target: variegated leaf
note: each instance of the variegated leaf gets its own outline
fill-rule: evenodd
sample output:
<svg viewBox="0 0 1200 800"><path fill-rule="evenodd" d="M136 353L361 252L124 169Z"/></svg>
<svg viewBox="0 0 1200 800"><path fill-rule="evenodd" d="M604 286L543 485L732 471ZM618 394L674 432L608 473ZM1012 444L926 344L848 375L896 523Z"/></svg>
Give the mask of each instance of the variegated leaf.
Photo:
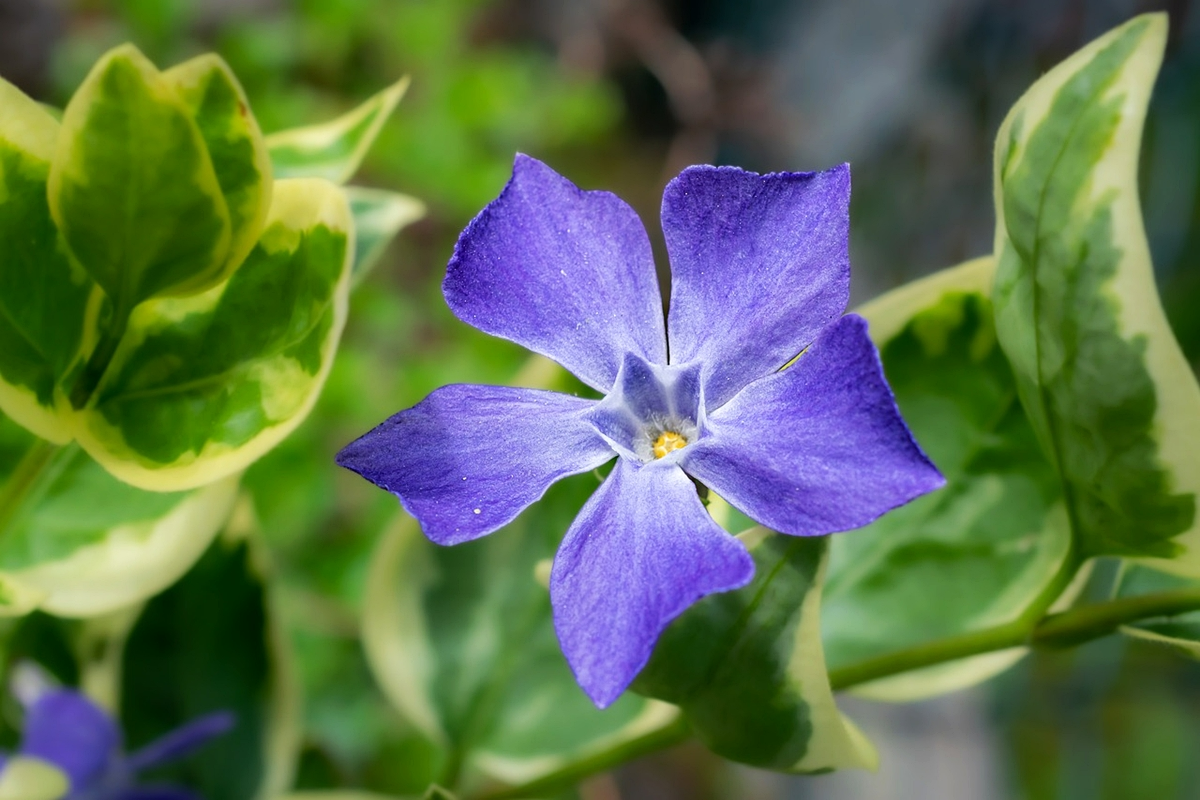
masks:
<svg viewBox="0 0 1200 800"><path fill-rule="evenodd" d="M1020 396L1039 439L1061 479L1068 516L1081 557L1108 554L1186 558L1175 566L1200 572L1200 531L1197 527L1196 494L1200 487L1200 389L1166 322L1157 294L1138 198L1137 171L1143 120L1166 38L1166 15L1140 16L1088 45L1041 78L1014 106L997 135L995 170L997 275L994 293L998 338L1014 369Z"/></svg>
<svg viewBox="0 0 1200 800"><path fill-rule="evenodd" d="M81 356L85 343L85 321L93 285L91 279L68 259L66 249L51 218L47 198L47 182L60 124L39 105L0 79L0 410L43 438L59 443L70 441L70 432L60 413L60 382Z"/></svg>
<svg viewBox="0 0 1200 800"><path fill-rule="evenodd" d="M275 174L279 178L319 177L341 184L349 180L357 170L385 123L408 88L410 80L406 77L373 96L353 110L329 122L271 133L266 140Z"/></svg>
<svg viewBox="0 0 1200 800"><path fill-rule="evenodd" d="M117 477L138 487L158 491L175 491L204 485L244 469L293 430L310 410L329 371L346 316L353 240L352 223L343 191L324 180L296 179L276 182L269 217L255 248L227 282L190 298L167 298L145 303L135 311L125 337L90 404L77 415L77 438L88 452Z"/></svg>
<svg viewBox="0 0 1200 800"><path fill-rule="evenodd" d="M359 187L346 187L346 192L354 222L356 246L352 275L352 284L356 285L365 278L382 256L390 242L403 228L425 216L425 205L410 196L382 190Z"/></svg>
<svg viewBox="0 0 1200 800"><path fill-rule="evenodd" d="M822 609L822 630L828 664L834 670L929 642L1015 621L1041 600L1043 607L1068 554L1070 538L1056 474L1044 457L1017 397L1013 373L997 344L989 298L995 261L984 257L901 287L861 307L901 412L919 442L947 478L947 487L895 510L862 529L831 537L831 560ZM906 673L855 688L857 693L885 700L909 700L946 692L982 681L1010 666L1025 650L1013 649Z"/></svg>
<svg viewBox="0 0 1200 800"><path fill-rule="evenodd" d="M439 745L460 774L459 786L478 786L486 777L516 784L532 781L571 762L669 724L677 717L676 709L628 693L604 711L597 710L575 683L554 635L547 587L536 577L539 563L552 557L559 538L596 482L592 475L563 480L512 524L481 540L449 548L429 543L411 518L402 515L375 552L364 604L363 640L371 668L388 698L410 724Z"/></svg>
<svg viewBox="0 0 1200 800"><path fill-rule="evenodd" d="M198 558L227 519L237 492L238 477L234 476L192 492L164 493L142 491L115 479L74 444L59 449L47 464L40 481L8 518L8 524L0 533L0 616L21 615L37 608L68 617L93 617L147 599L177 580ZM35 437L0 415L0 484L5 480L23 452L36 445Z"/></svg>
<svg viewBox="0 0 1200 800"><path fill-rule="evenodd" d="M8 760L0 769L0 800L59 800L66 796L70 787L68 777L56 767L48 762L32 757L18 756Z"/></svg>
<svg viewBox="0 0 1200 800"><path fill-rule="evenodd" d="M263 137L239 83L223 60L214 54L206 54L170 69L163 76L174 86L195 120L205 144L228 209L231 226L231 242L224 272L229 273L241 263L257 241L269 212L272 183L271 163Z"/></svg>
<svg viewBox="0 0 1200 800"><path fill-rule="evenodd" d="M638 692L680 706L700 740L720 756L755 766L791 772L817 772L854 767L874 769L879 758L866 737L838 710L828 680L821 638L821 593L828 552L828 537L790 537L755 528L740 535L756 562L755 580L741 590L708 596L684 612L660 637L650 661L632 686Z"/></svg>
<svg viewBox="0 0 1200 800"><path fill-rule="evenodd" d="M73 256L104 290L112 304L111 316L117 326L139 302L158 295L185 295L208 288L228 276L231 237L230 214L204 140L190 110L173 84L131 45L120 46L101 58L66 107L49 176L49 208Z"/></svg>

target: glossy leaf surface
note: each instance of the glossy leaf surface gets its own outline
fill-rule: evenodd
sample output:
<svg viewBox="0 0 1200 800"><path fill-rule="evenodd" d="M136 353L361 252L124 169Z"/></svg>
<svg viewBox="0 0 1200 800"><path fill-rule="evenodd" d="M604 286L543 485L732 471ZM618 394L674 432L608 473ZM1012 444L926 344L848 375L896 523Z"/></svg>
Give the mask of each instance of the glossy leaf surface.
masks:
<svg viewBox="0 0 1200 800"><path fill-rule="evenodd" d="M227 276L231 239L230 213L202 135L174 85L133 47L128 44L109 52L97 63L65 109L49 179L49 208L72 254L107 294L119 319L142 301L160 294L184 295L210 287Z"/></svg>
<svg viewBox="0 0 1200 800"><path fill-rule="evenodd" d="M87 409L80 413L77 437L88 452L122 480L150 490L170 491L204 485L241 470L291 432L308 414L328 373L345 320L353 243L350 216L342 190L323 180L278 181L268 222L254 249L228 282L195 297L157 300L139 307L130 322L130 329Z"/></svg>
<svg viewBox="0 0 1200 800"><path fill-rule="evenodd" d="M364 642L373 671L390 700L409 722L448 751L451 762L458 762L469 784L487 776L513 783L529 781L579 757L660 726L675 718L674 710L628 693L607 709L599 712L577 685L562 655L553 629L548 591L536 574L541 561L550 559L569 522L598 482L592 474L565 479L509 526L477 541L452 547L439 547L426 540L413 520L403 516L376 551L364 607Z"/></svg>
<svg viewBox="0 0 1200 800"><path fill-rule="evenodd" d="M828 554L828 537L790 537L755 528L740 535L756 562L755 580L741 590L708 596L683 613L661 636L650 661L633 685L636 691L680 706L700 740L717 754L736 761L775 770L813 772L852 767L875 768L878 758L869 741L838 711L828 682L820 632L821 587Z"/></svg>
<svg viewBox="0 0 1200 800"><path fill-rule="evenodd" d="M1015 371L1019 393L1040 442L1060 476L1071 526L1082 556L1108 554L1171 557L1184 555L1197 566L1196 492L1200 489L1200 390L1166 322L1157 294L1138 198L1137 169L1143 121L1166 38L1166 15L1145 15L1097 39L1041 78L1015 105L998 133L995 166L997 272L994 296L999 340Z"/></svg>
<svg viewBox="0 0 1200 800"><path fill-rule="evenodd" d="M88 302L93 284L83 271L71 264L51 216L47 198L47 182L60 124L40 105L0 79L0 410L42 437L60 443L70 440L69 428L56 408L59 383L82 353Z"/></svg>
<svg viewBox="0 0 1200 800"><path fill-rule="evenodd" d="M1013 374L996 340L989 295L994 263L982 258L898 289L862 307L901 411L917 440L946 477L948 486L893 511L865 528L831 537L831 561L822 610L823 636L830 668L843 667L905 648L1014 621L1046 591L1068 554L1069 535L1056 474L1044 456L1018 399ZM1020 650L961 661L862 687L859 692L884 699L905 700L951 690L986 679L1019 658Z"/></svg>

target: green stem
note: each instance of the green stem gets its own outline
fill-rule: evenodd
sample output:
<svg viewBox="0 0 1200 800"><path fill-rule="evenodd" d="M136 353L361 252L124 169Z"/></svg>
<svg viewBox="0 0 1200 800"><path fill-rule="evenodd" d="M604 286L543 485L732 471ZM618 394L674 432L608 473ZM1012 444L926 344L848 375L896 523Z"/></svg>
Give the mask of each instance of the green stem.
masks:
<svg viewBox="0 0 1200 800"><path fill-rule="evenodd" d="M687 741L692 731L681 715L665 726L596 754L569 764L561 769L523 785L481 792L473 796L475 800L507 800L551 796L571 788L587 777L607 771L637 758L667 749Z"/></svg>
<svg viewBox="0 0 1200 800"><path fill-rule="evenodd" d="M86 405L99 385L100 381L111 362L122 339L127 330L131 311L118 308L114 312L111 324L104 329L99 341L89 357L71 390L69 399L73 408L80 409Z"/></svg>
<svg viewBox="0 0 1200 800"><path fill-rule="evenodd" d="M1113 633L1122 625L1141 620L1172 616L1193 611L1200 610L1200 588L1167 591L1153 594L1115 599L1107 602L1088 605L1046 617L1033 631L1032 645L1057 648L1076 645Z"/></svg>
<svg viewBox="0 0 1200 800"><path fill-rule="evenodd" d="M19 515L22 508L45 487L47 476L58 473L51 468L57 461L64 448L39 438L32 444L0 490L0 535L2 535Z"/></svg>

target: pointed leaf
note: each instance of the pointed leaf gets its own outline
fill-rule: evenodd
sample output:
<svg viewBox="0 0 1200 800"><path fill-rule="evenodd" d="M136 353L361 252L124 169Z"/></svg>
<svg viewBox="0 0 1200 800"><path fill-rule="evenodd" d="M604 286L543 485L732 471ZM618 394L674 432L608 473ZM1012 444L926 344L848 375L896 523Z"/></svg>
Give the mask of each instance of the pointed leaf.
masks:
<svg viewBox="0 0 1200 800"><path fill-rule="evenodd" d="M1188 549L1194 569L1200 569L1195 497L1200 487L1200 389L1169 328L1158 299L1138 199L1137 171L1140 140L1146 108L1166 38L1166 15L1140 16L1088 45L1040 79L1015 105L998 133L995 166L997 272L994 299L999 340L1014 368L1021 397L1041 444L1061 477L1068 516L1082 556L1110 554L1173 557Z"/></svg>
<svg viewBox="0 0 1200 800"><path fill-rule="evenodd" d="M353 110L329 122L287 130L271 134L266 138L275 175L280 178L317 177L341 184L349 180L357 170L385 123L408 88L409 78L405 77L373 96Z"/></svg>
<svg viewBox="0 0 1200 800"><path fill-rule="evenodd" d="M576 684L561 652L553 630L548 591L535 575L540 561L550 559L560 538L588 494L597 486L593 475L582 475L562 481L508 527L475 542L444 548L427 541L411 518L402 517L382 542L373 560L364 607L363 636L369 664L391 702L412 725L462 763L468 783L476 783L485 775L510 783L524 783L553 771L572 761L644 733L675 719L674 709L627 693L608 709L599 712Z"/></svg>
<svg viewBox="0 0 1200 800"><path fill-rule="evenodd" d="M928 642L1014 621L1051 590L1071 544L1057 476L1043 455L1017 396L1012 371L997 343L989 298L995 261L984 257L885 294L859 310L867 319L901 412L917 440L946 477L947 487L895 510L862 529L831 538L831 560L822 609L822 631L831 670ZM880 699L905 700L942 693L983 681L1012 664L1024 651L1019 649L955 662L858 687L856 692Z"/></svg>
<svg viewBox="0 0 1200 800"><path fill-rule="evenodd" d="M49 209L74 257L110 297L118 319L140 302L157 295L184 295L210 287L226 276L230 243L230 216L204 142L189 110L173 86L137 49L127 44L107 53L94 67L65 110L49 177Z"/></svg>
<svg viewBox="0 0 1200 800"><path fill-rule="evenodd" d="M205 54L168 70L163 77L173 84L181 99L192 114L206 146L229 213L231 228L231 242L224 272L230 272L245 259L257 240L269 212L272 183L271 165L264 139L239 83L225 62L216 54Z"/></svg>
<svg viewBox="0 0 1200 800"><path fill-rule="evenodd" d="M699 738L718 755L754 766L790 772L815 772L854 767L875 769L878 754L861 732L837 710L827 676L820 631L821 588L827 559L829 537L790 537L755 528L740 535L757 564L755 578L746 588L705 598L685 612L663 633L647 666L633 684L636 691L680 706Z"/></svg>
<svg viewBox="0 0 1200 800"><path fill-rule="evenodd" d="M256 246L230 280L208 292L187 299L162 299L142 305L132 317L128 333L88 407L78 415L77 438L90 454L120 479L145 489L168 491L201 486L243 469L289 434L309 412L329 371L346 316L353 226L342 190L326 181L306 179L277 182L268 222Z"/></svg>
<svg viewBox="0 0 1200 800"><path fill-rule="evenodd" d="M193 788L209 800L236 800L254 797L274 798L290 784L299 746L299 704L289 654L276 618L263 563L264 553L257 541L228 533L219 538L181 581L149 602L130 635L124 653L120 714L129 750L133 752L192 719L222 710L235 714L234 728L184 759L154 770L155 780Z"/></svg>
<svg viewBox="0 0 1200 800"><path fill-rule="evenodd" d="M51 216L47 199L47 182L60 124L39 105L8 83L0 79L0 410L42 437L60 444L70 440L69 428L56 409L59 383L80 355L92 281L82 270L71 264Z"/></svg>
<svg viewBox="0 0 1200 800"><path fill-rule="evenodd" d="M349 187L345 189L354 221L356 246L355 258L352 270L352 284L357 286L375 266L392 240L403 228L425 216L425 205L412 197L388 191L358 187Z"/></svg>

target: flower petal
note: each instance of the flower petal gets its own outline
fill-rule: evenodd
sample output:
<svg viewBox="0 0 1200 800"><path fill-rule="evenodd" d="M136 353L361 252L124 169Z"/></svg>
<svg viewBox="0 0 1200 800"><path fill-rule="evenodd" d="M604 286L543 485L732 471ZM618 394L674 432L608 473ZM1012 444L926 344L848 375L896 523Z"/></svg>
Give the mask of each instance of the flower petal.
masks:
<svg viewBox="0 0 1200 800"><path fill-rule="evenodd" d="M55 690L43 694L26 709L19 754L39 758L53 764L67 774L74 790L79 790L105 773L112 759L120 753L121 734L114 720L101 708L81 693L68 690Z"/></svg>
<svg viewBox="0 0 1200 800"><path fill-rule="evenodd" d="M487 333L508 339L555 360L593 387L605 392L613 385L624 353L633 352L652 362L665 364L666 350L662 306L648 237L635 211L613 194L596 191L584 192L542 163L525 155L517 155L511 180L497 199L487 206L460 235L442 287L449 306L461 320Z"/></svg>
<svg viewBox="0 0 1200 800"><path fill-rule="evenodd" d="M753 383L709 417L706 432L694 446L685 450L682 467L754 520L783 534L821 535L863 526L887 511L944 485L944 479L913 439L898 410L862 317L847 315L829 327L793 366Z"/></svg>
<svg viewBox="0 0 1200 800"><path fill-rule="evenodd" d="M742 587L753 578L754 562L739 540L725 532L710 517L698 497L695 486L676 465L656 464L639 467L623 457L570 527L554 559L550 587L556 630L564 653L581 687L600 709L609 705L619 696L647 662L659 635L674 618L705 595Z"/></svg>
<svg viewBox="0 0 1200 800"><path fill-rule="evenodd" d="M167 763L186 756L212 739L225 733L234 727L235 717L231 712L220 711L197 718L153 741L128 757L127 766L130 770L136 772Z"/></svg>
<svg viewBox="0 0 1200 800"><path fill-rule="evenodd" d="M395 415L339 452L337 462L396 495L433 542L453 545L481 537L509 523L559 478L596 468L615 456L612 448L582 417L596 402L554 392L508 387L472 385L450 385L438 389L417 405Z"/></svg>
<svg viewBox="0 0 1200 800"><path fill-rule="evenodd" d="M781 367L813 341L819 332L844 311L849 293L848 216L850 177L848 164L822 172L759 175L733 167L689 167L667 185L663 198L662 222L672 269L672 287L668 322L671 364L703 363L706 369L704 388L707 409L718 408L747 384Z"/></svg>

